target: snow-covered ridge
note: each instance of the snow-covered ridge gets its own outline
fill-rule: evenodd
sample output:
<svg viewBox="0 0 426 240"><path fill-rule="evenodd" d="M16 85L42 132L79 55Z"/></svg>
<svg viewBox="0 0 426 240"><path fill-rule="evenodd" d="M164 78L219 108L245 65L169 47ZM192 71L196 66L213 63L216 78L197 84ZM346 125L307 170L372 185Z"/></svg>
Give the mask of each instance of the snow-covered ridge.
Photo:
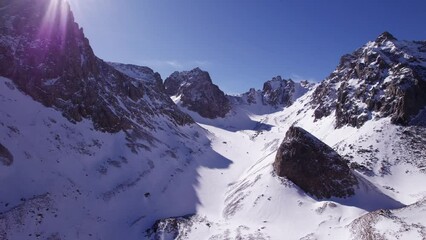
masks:
<svg viewBox="0 0 426 240"><path fill-rule="evenodd" d="M290 239L357 239L360 235L355 226L359 218L372 211L380 209L393 209L421 201L426 195L426 187L412 183L426 181L424 161L426 157L426 149L420 145L426 143L426 130L420 126L403 127L391 124L389 117L369 121L359 128L348 126L335 129L335 113L316 121L313 108L304 108L311 100L315 89L313 89L297 100L290 106L279 112L264 114L251 114L249 120L239 119L240 113L227 116L223 122L248 127L251 120L259 122L251 128L241 128L224 125L217 120L201 125L215 135L210 136L215 150L231 159L237 159L231 167L220 172L208 171L201 171L202 177L198 191L201 202L196 215L178 223L179 229L184 229L185 235L184 239L198 239L202 238L219 239L227 238L282 239L283 231ZM272 167L278 147L288 129L294 124L305 129L316 137L330 146L342 156L355 173L359 182L354 196L347 198L335 198L319 200L308 195L286 178L278 178ZM403 219L404 223L417 221L419 225L413 226L411 233L424 228L425 215L410 215ZM390 238L399 232L394 230L394 225L385 223L378 231L388 231L387 237ZM375 231L376 225L368 223L362 226ZM243 104L236 111L247 111ZM169 236L183 236L172 232ZM222 208L222 215L216 214ZM226 185L226 190L221 189Z"/></svg>
<svg viewBox="0 0 426 240"><path fill-rule="evenodd" d="M403 235L407 240L412 236L424 237L425 214L414 214L405 210L404 205L424 206L426 187L412 183L426 181L426 169L424 163L426 156L426 129L422 126L400 126L393 124L390 117L371 118L355 127L350 124L338 125L339 113L335 107L339 100L339 91L343 80L336 77L314 87L292 104L279 111L262 112L245 104L234 104L234 113L226 116L224 120L204 121L202 126L214 134L211 138L215 150L231 159L239 159L228 169L219 173L203 171L198 193L202 198L196 215L178 223L179 229L184 229L185 237L169 231L169 237L181 236L185 239L198 239L202 238L219 239L229 238L266 239L283 239L283 233L290 239L368 239L373 236L389 239ZM331 147L344 158L355 173L360 184L354 196L345 199L333 198L326 200L315 199L308 195L286 178L278 178L272 167L278 147L288 129L294 125L301 127ZM380 209L392 209L404 207L390 212L407 212L403 217L390 215L381 220L368 221L370 213ZM318 103L322 104L320 99L316 98L325 85L327 89L323 96L330 101L329 114L318 118ZM348 66L340 73L351 74L357 70L351 67L350 62L343 58L342 64ZM350 77L347 84L358 84L360 88L366 79L360 80ZM224 202L220 201L220 197L212 198L212 188L220 196L224 194ZM408 228L407 233L401 233L400 226ZM219 186L227 186L226 191L220 190ZM250 93L254 94L262 92L253 89ZM222 209L222 215L217 215L217 209Z"/></svg>
<svg viewBox="0 0 426 240"><path fill-rule="evenodd" d="M392 123L406 125L418 124L417 115L421 115L426 105L426 49L426 41L399 41L390 34L385 32L374 41L368 43L351 54L343 56L336 70L325 80L319 86L314 93L312 107L316 108L315 116L318 120L336 111L336 127L341 127L347 124L358 127L362 126L368 120L386 117L391 117Z"/></svg>
<svg viewBox="0 0 426 240"><path fill-rule="evenodd" d="M10 79L0 77L0 142L3 150L0 149L0 224L0 239L27 239L28 237L74 239L94 237L98 239L117 239L123 237L127 239L139 239L144 237L143 231L160 218L193 213L199 200L194 188L198 181L197 168L216 169L226 168L232 162L219 155L210 148L210 142L206 137L207 133L197 125L176 126L163 116L155 116L156 130L153 134L156 140L138 136L132 138L124 132L108 133L95 130L90 120L73 123L62 116L61 112L44 106L22 93Z"/></svg>
<svg viewBox="0 0 426 240"><path fill-rule="evenodd" d="M238 96L231 97L237 102L245 104L254 105L258 105L271 106L275 108L280 108L289 106L300 97L302 96L315 85L306 81L295 82L291 79L284 79L280 76L276 76L269 80L264 83L262 90L249 89L251 90Z"/></svg>
<svg viewBox="0 0 426 240"><path fill-rule="evenodd" d="M122 73L132 78L143 81L144 83L154 85L162 85L162 80L160 75L152 70L151 68L144 66L140 66L131 64L127 64L111 62L107 62L108 64L116 69Z"/></svg>
<svg viewBox="0 0 426 240"><path fill-rule="evenodd" d="M0 74L10 78L0 77L0 239L191 239L318 239L425 238L425 209L426 186L422 183L426 181L426 130L423 125L401 126L392 123L414 110L408 107L412 96L422 105L424 42L415 42L411 45L384 34L359 52L343 57L340 65L328 79L316 86L304 82L298 83L277 77L270 81L264 90L254 90L240 97L225 96L212 82L207 72L197 69L172 75L170 88L161 84L161 78L150 69L133 65L107 64L94 55L87 40L70 15L67 26L71 33L65 53L52 51L60 46L54 41L36 41L33 28L50 1L12 0L6 8L0 8L0 46L6 51L0 60ZM316 199L286 177L279 177L273 167L280 144L292 125L306 130L305 137L326 143L331 156L339 154L359 183L351 196ZM182 113L165 92L177 88L174 99L183 103L185 97L199 105L197 111L211 111L202 107L216 105L227 111L215 118L196 116L197 125L187 114ZM37 59L42 67L33 66L26 57L39 55L27 50L35 46L49 57ZM22 32L14 28L15 13L24 24ZM409 121L426 122L424 112L415 118L408 114ZM183 110L192 112L189 105L180 104ZM381 109L388 103L391 109ZM273 104L264 104L264 99Z"/></svg>

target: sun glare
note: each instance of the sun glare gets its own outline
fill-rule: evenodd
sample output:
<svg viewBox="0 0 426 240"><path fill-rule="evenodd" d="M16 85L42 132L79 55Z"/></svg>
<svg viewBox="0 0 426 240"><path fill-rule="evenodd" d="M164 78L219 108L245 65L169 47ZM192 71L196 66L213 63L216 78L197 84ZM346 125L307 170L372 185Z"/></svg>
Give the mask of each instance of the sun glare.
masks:
<svg viewBox="0 0 426 240"><path fill-rule="evenodd" d="M54 32L59 32L60 36L63 42L66 37L66 32L69 10L69 5L67 1L61 0L50 0L49 4L44 15L41 25L40 33L41 37L49 39L53 37L52 34L56 29L60 30Z"/></svg>

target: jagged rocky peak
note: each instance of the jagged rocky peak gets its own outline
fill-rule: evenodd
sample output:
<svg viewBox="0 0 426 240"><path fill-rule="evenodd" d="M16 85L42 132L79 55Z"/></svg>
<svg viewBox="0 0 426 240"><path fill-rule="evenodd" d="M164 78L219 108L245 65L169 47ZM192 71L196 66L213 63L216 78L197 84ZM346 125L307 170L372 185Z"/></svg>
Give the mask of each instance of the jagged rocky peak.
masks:
<svg viewBox="0 0 426 240"><path fill-rule="evenodd" d="M18 0L14 1L1 2L0 27L0 75L12 79L19 89L38 101L49 107L54 107L63 113L70 121L77 122L86 118L92 120L95 128L102 131L117 132L122 130L145 131L155 128L149 119L159 115L165 115L174 123L180 125L194 122L189 116L179 111L175 105L165 93L154 91L152 86L136 79L123 74L95 56L89 43L82 30L74 20L73 15L67 2L62 0L41 0L37 1L27 0Z"/></svg>
<svg viewBox="0 0 426 240"><path fill-rule="evenodd" d="M268 81L264 83L263 88L263 103L266 104L275 106L280 105L288 106L292 104L292 97L295 91L295 83L291 79L287 80L280 77L282 76L277 76Z"/></svg>
<svg viewBox="0 0 426 240"><path fill-rule="evenodd" d="M336 69L331 75L318 86L312 96L313 107L315 108L315 119L321 119L335 111L336 123L337 128L347 125L358 127L362 126L368 120L377 118L390 117L393 124L410 125L425 122L418 118L424 118L424 111L426 104L426 41L400 41L386 31L374 41L369 42L351 54L344 55Z"/></svg>
<svg viewBox="0 0 426 240"><path fill-rule="evenodd" d="M197 112L200 116L213 119L219 117L224 117L231 109L229 101L224 92L220 90L218 86L212 83L209 73L198 68L196 68L190 71L175 72L168 77L164 82L165 91L169 96L173 96L185 107L192 111Z"/></svg>
<svg viewBox="0 0 426 240"><path fill-rule="evenodd" d="M264 83L262 90L257 90L257 91L253 88L247 92L241 95L242 99L246 101L249 104L255 104L259 103L275 107L283 106L284 107L290 106L295 100L305 94L309 90L313 87L313 84L305 80L304 81L296 82L291 79L284 79L280 76L276 76L269 80Z"/></svg>
<svg viewBox="0 0 426 240"><path fill-rule="evenodd" d="M384 43L386 41L396 41L397 39L390 33L386 31L384 32L377 37L376 42L377 43Z"/></svg>
<svg viewBox="0 0 426 240"><path fill-rule="evenodd" d="M181 71L183 72L176 71L169 76L165 81L165 85L166 93L172 96L179 94L184 87L188 86L193 84L198 85L202 84L207 85L213 84L208 72L204 71L198 67L188 71Z"/></svg>
<svg viewBox="0 0 426 240"><path fill-rule="evenodd" d="M24 89L30 89L39 82L46 83L47 79L54 78L63 73L75 77L81 77L86 75L90 72L97 72L96 59L90 46L88 41L84 36L83 31L74 21L73 15L67 2L60 0L56 1L44 0L37 1L23 0L16 0L3 3L0 17L2 21L0 31L2 38L0 45L2 51L2 55L0 65L0 71L3 76L12 77L17 80Z"/></svg>
<svg viewBox="0 0 426 240"><path fill-rule="evenodd" d="M287 178L307 193L312 195L320 199L325 198L337 197L344 198L354 195L355 189L358 185L358 181L342 157L327 145L303 129L299 127L292 126L287 132L284 139L277 152L276 158L273 164L274 171L278 176Z"/></svg>
<svg viewBox="0 0 426 240"><path fill-rule="evenodd" d="M246 93L245 94L247 97L247 103L249 104L253 104L257 103L256 97L257 93L256 89L254 88L250 88L250 90Z"/></svg>
<svg viewBox="0 0 426 240"><path fill-rule="evenodd" d="M108 64L117 70L126 75L137 80L143 81L143 83L152 87L158 91L163 92L165 91L163 81L160 74L158 72L154 72L151 68L145 66L141 66L132 64L127 64L111 62L108 62Z"/></svg>

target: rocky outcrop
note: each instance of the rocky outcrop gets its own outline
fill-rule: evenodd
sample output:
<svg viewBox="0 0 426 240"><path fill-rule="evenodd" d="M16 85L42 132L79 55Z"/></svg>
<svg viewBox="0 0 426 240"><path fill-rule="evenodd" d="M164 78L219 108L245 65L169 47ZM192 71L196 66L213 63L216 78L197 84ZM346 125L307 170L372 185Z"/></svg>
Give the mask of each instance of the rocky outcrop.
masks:
<svg viewBox="0 0 426 240"><path fill-rule="evenodd" d="M335 71L324 81L318 86L312 96L313 107L315 108L315 118L320 119L336 111L336 128L346 125L361 127L367 120L374 118L391 117L391 123L404 125L415 124L412 120L426 107L426 41L399 41L389 33L385 32L374 41L368 43L351 54L344 55Z"/></svg>
<svg viewBox="0 0 426 240"><path fill-rule="evenodd" d="M399 209L391 210L379 210L368 213L354 220L348 226L352 234L352 239L368 240L371 239L381 239L385 240L390 239L395 239L395 235L402 239L426 239L426 228L422 222L411 221L414 219L421 219L426 209L426 200L424 199L415 203Z"/></svg>
<svg viewBox="0 0 426 240"><path fill-rule="evenodd" d="M253 88L237 97L240 102L248 104L261 104L267 106L272 106L276 108L280 107L287 107L293 104L298 98L302 96L313 87L313 84L306 81L295 82L291 79L284 79L280 76L276 76L269 80L264 83L262 90L256 90Z"/></svg>
<svg viewBox="0 0 426 240"><path fill-rule="evenodd" d="M161 78L154 76L158 83L148 84L118 71L95 56L89 43L82 30L74 21L73 15L66 1L60 0L55 1L45 0L36 1L26 0L17 0L1 3L0 26L0 75L12 79L19 89L46 106L58 109L71 121L78 122L84 119L91 119L95 128L99 130L108 132L129 131L136 131L138 135L142 135L155 128L152 118L163 115L176 125L192 124L193 120L186 114L182 113L163 91L156 89L160 86Z"/></svg>
<svg viewBox="0 0 426 240"><path fill-rule="evenodd" d="M273 167L276 174L281 177L286 177L308 194L310 194L320 199L325 198L337 197L342 198L348 197L355 194L355 188L358 184L358 181L349 168L342 157L337 154L334 150L303 129L298 127L292 126L287 132L283 141L277 152L276 158Z"/></svg>
<svg viewBox="0 0 426 240"><path fill-rule="evenodd" d="M165 93L164 85L161 76L158 72L154 72L151 68L144 66L140 66L132 64L126 64L120 63L108 62L108 64L117 70L126 75L137 80L143 81L142 82L146 85L148 85L153 88L156 92L161 93Z"/></svg>
<svg viewBox="0 0 426 240"><path fill-rule="evenodd" d="M281 105L287 106L291 105L293 100L292 97L295 91L295 83L291 79L287 80L283 79L279 76L277 76L268 81L264 83L262 92L263 98L263 103L266 105L270 105L274 106Z"/></svg>
<svg viewBox="0 0 426 240"><path fill-rule="evenodd" d="M6 166L10 166L13 162L13 156L7 148L1 144L0 145L0 163L1 163Z"/></svg>
<svg viewBox="0 0 426 240"><path fill-rule="evenodd" d="M292 104L291 103L291 96L294 92L294 83L291 79L289 80L283 80L280 76L276 76L278 77L275 77L271 80L264 83L263 88L263 101L265 105L267 104L275 106L279 104L288 105Z"/></svg>
<svg viewBox="0 0 426 240"><path fill-rule="evenodd" d="M168 218L157 220L152 227L153 228L148 229L146 233L146 238L149 239L155 240L164 239L177 239L178 236L184 234L185 230L185 228L187 232L189 230L187 225L191 226L190 221L191 217L189 214L188 216Z"/></svg>
<svg viewBox="0 0 426 240"><path fill-rule="evenodd" d="M146 231L145 239L155 240L176 239L181 239L186 237L191 231L193 226L197 224L197 227L204 227L208 229L214 224L205 217L197 215L184 215L186 216L174 217L160 219L155 222L153 226Z"/></svg>
<svg viewBox="0 0 426 240"><path fill-rule="evenodd" d="M218 86L213 84L209 74L205 71L203 71L199 68L196 68L190 71L175 72L166 79L164 83L166 93L170 96L177 96L182 106L199 114L203 117L212 119L225 116L231 109L229 101L225 94L220 90Z"/></svg>

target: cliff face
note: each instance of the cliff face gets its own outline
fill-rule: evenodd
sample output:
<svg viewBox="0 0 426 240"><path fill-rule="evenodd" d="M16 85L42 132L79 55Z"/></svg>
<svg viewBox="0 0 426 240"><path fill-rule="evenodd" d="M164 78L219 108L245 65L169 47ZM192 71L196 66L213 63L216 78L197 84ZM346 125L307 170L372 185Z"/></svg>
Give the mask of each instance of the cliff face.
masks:
<svg viewBox="0 0 426 240"><path fill-rule="evenodd" d="M280 105L286 107L290 106L295 100L307 92L313 85L306 81L296 82L290 79L283 79L279 76L277 76L268 81L264 83L262 93L261 91L263 103L265 105L277 106Z"/></svg>
<svg viewBox="0 0 426 240"><path fill-rule="evenodd" d="M182 105L190 110L198 113L203 117L212 119L225 116L230 111L231 107L229 101L224 92L220 90L218 86L213 84L211 79L208 73L198 68L196 68L190 71L175 72L165 80L164 84L166 93L170 96L176 96L180 98Z"/></svg>
<svg viewBox="0 0 426 240"><path fill-rule="evenodd" d="M63 1L40 0L40 1L19 0L4 2L1 7L0 22L0 75L12 79L21 90L46 106L58 109L71 121L78 122L85 118L91 119L96 129L109 132L117 132L121 130L137 129L137 125L141 125L148 129L155 129L148 119L157 115L164 115L176 124L182 125L193 122L191 118L179 111L173 102L162 92L153 86L121 73L95 56L89 43L82 30L75 22L72 14L67 3Z"/></svg>
<svg viewBox="0 0 426 240"><path fill-rule="evenodd" d="M317 119L330 115L335 109L336 113L336 128L345 125L360 127L369 119L391 117L391 123L405 125L416 124L420 121L415 117L421 113L426 105L426 41L399 41L389 33L385 32L374 41L368 43L351 54L344 55L335 71L315 90L312 100L316 109L315 115Z"/></svg>

